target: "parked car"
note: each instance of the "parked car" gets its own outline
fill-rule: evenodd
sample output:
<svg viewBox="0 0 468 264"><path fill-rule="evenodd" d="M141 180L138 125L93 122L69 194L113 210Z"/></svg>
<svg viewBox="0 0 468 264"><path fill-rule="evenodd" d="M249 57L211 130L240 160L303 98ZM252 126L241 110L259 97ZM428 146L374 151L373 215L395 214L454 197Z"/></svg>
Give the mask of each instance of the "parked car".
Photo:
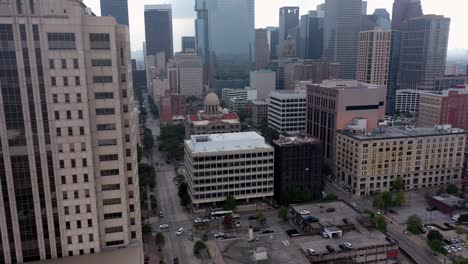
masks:
<svg viewBox="0 0 468 264"><path fill-rule="evenodd" d="M328 234L325 232L323 231L319 234L321 234L323 238L328 238Z"/></svg>
<svg viewBox="0 0 468 264"><path fill-rule="evenodd" d="M298 236L301 234L296 230L294 229L290 229L286 231L287 235L291 237Z"/></svg>
<svg viewBox="0 0 468 264"><path fill-rule="evenodd" d="M389 235L388 237L387 235L386 240L392 244L393 245L397 244L397 241L391 237Z"/></svg>
<svg viewBox="0 0 468 264"><path fill-rule="evenodd" d="M162 218L164 217L164 215L163 211L160 211L159 213L159 217Z"/></svg>
<svg viewBox="0 0 468 264"><path fill-rule="evenodd" d="M176 231L176 235L179 236L183 234L185 230L183 229L185 228L180 227L182 228L180 228Z"/></svg>
<svg viewBox="0 0 468 264"><path fill-rule="evenodd" d="M315 254L315 250L311 248L309 248L305 251L307 251L308 255L314 255Z"/></svg>
<svg viewBox="0 0 468 264"><path fill-rule="evenodd" d="M202 236L202 240L204 241L208 241L208 235L207 234L203 234Z"/></svg>
<svg viewBox="0 0 468 264"><path fill-rule="evenodd" d="M426 209L427 211L431 211L435 210L435 208L431 206L427 206Z"/></svg>
<svg viewBox="0 0 468 264"><path fill-rule="evenodd" d="M256 216L250 216L249 215L248 220L256 220Z"/></svg>
<svg viewBox="0 0 468 264"><path fill-rule="evenodd" d="M331 253L335 252L335 249L330 245L326 245L326 249Z"/></svg>
<svg viewBox="0 0 468 264"><path fill-rule="evenodd" d="M274 233L274 231L272 230L264 230L263 232L262 230L262 234L267 234Z"/></svg>
<svg viewBox="0 0 468 264"><path fill-rule="evenodd" d="M343 244L345 245L345 246L351 249L353 248L352 244L347 242Z"/></svg>
<svg viewBox="0 0 468 264"><path fill-rule="evenodd" d="M202 219L198 217L194 219L194 223L201 223L202 221Z"/></svg>
<svg viewBox="0 0 468 264"><path fill-rule="evenodd" d="M216 238L223 237L225 234L222 232L217 232L219 233L215 233L214 236Z"/></svg>
<svg viewBox="0 0 468 264"><path fill-rule="evenodd" d="M162 224L158 227L161 229L165 229L169 228L169 225L167 224Z"/></svg>
<svg viewBox="0 0 468 264"><path fill-rule="evenodd" d="M393 209L389 209L388 212L394 214L398 214L396 213L398 212Z"/></svg>
<svg viewBox="0 0 468 264"><path fill-rule="evenodd" d="M237 227L240 227L241 226L241 222L239 221L235 223L236 228Z"/></svg>
<svg viewBox="0 0 468 264"><path fill-rule="evenodd" d="M427 230L435 230L435 227L431 225L426 225Z"/></svg>
<svg viewBox="0 0 468 264"><path fill-rule="evenodd" d="M332 207L328 208L327 207L326 212L334 212L337 210L334 208L330 208Z"/></svg>
<svg viewBox="0 0 468 264"><path fill-rule="evenodd" d="M253 231L256 232L260 231L260 228L258 227L253 227Z"/></svg>

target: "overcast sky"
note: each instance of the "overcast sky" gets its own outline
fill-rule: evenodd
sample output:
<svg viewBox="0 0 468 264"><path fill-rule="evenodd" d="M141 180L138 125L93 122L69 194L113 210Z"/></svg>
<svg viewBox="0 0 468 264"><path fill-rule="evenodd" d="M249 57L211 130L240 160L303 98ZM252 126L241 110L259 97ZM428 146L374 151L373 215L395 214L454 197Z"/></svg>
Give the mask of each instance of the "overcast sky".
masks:
<svg viewBox="0 0 468 264"><path fill-rule="evenodd" d="M190 36L195 34L194 23L195 14L194 9L194 0L128 0L129 6L130 29L132 45L132 50L140 50L145 39L144 28L144 4L173 4L173 19L174 51L180 51L181 45L181 36ZM451 18L451 26L449 44L449 49L460 48L468 49L468 17L467 13L468 7L468 0L422 0L423 10L424 14L434 14L443 15ZM325 0L256 0L255 14L256 22L256 28L271 26L278 26L278 9L282 6L300 6L300 14L305 14L309 10L314 10L318 4L322 4ZM368 0L368 13L373 13L375 8L386 8L391 15L393 0ZM82 0L98 15L100 15L100 0Z"/></svg>

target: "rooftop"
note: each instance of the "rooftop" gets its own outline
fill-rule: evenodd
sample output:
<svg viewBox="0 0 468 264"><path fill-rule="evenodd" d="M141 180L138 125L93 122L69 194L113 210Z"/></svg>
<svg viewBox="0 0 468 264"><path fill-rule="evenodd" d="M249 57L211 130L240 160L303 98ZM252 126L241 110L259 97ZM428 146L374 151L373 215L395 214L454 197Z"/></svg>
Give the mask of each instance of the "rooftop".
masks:
<svg viewBox="0 0 468 264"><path fill-rule="evenodd" d="M239 119L237 115L234 113L227 113L221 114L223 115L219 117L215 116L207 117L203 116L203 113L201 113L197 115L188 115L188 119L195 125L208 125L209 123L213 123L219 121L221 121L229 123L239 123Z"/></svg>
<svg viewBox="0 0 468 264"><path fill-rule="evenodd" d="M433 199L437 200L451 207L456 207L462 204L464 200L452 195L444 194L443 194L439 196L434 196Z"/></svg>
<svg viewBox="0 0 468 264"><path fill-rule="evenodd" d="M254 100L250 102L253 104L256 105L268 105L268 102L260 100Z"/></svg>
<svg viewBox="0 0 468 264"><path fill-rule="evenodd" d="M84 263L89 264L98 264L107 263L118 264L139 263L143 263L143 252L141 246L137 246L135 247L121 248L114 250L107 250L99 253L68 257L46 260L43 261L31 262L31 264L80 264Z"/></svg>
<svg viewBox="0 0 468 264"><path fill-rule="evenodd" d="M453 128L449 125L440 125L432 128L412 127L407 126L403 128L397 127L380 127L376 129L371 133L367 133L357 134L346 130L338 131L338 133L351 137L358 140L376 140L383 139L402 138L415 137L434 136L456 134L464 134L465 132L463 129Z"/></svg>
<svg viewBox="0 0 468 264"><path fill-rule="evenodd" d="M351 89L376 89L384 87L380 85L362 83L355 80L331 79L333 80L324 80L322 83L318 84L314 84L317 85L323 88L329 88L338 90Z"/></svg>
<svg viewBox="0 0 468 264"><path fill-rule="evenodd" d="M280 136L280 138L276 140L272 141L278 145L282 146L289 145L298 145L306 143L317 143L321 142L317 139L312 137L303 136L299 136L289 137Z"/></svg>
<svg viewBox="0 0 468 264"><path fill-rule="evenodd" d="M306 90L304 89L300 89L302 90L277 90L273 91L270 93L270 97L277 98L306 98Z"/></svg>
<svg viewBox="0 0 468 264"><path fill-rule="evenodd" d="M237 133L214 134L204 135L192 135L190 139L185 141L185 145L194 153L213 152L224 151L245 150L261 148L272 148L271 146L265 143L265 139L256 132L239 132Z"/></svg>

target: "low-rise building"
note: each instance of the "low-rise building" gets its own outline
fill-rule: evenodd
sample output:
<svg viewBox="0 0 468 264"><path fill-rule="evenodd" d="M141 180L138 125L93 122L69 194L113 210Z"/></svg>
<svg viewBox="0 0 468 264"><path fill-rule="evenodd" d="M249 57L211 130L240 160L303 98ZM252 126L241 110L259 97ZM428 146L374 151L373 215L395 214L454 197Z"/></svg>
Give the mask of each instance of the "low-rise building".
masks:
<svg viewBox="0 0 468 264"><path fill-rule="evenodd" d="M184 122L185 126L185 132L187 140L191 135L210 134L229 133L236 132L240 132L241 128L239 119L236 113L232 113L227 110L221 110L219 100L215 93L211 93L206 96L204 103L204 111L200 111L196 114L188 115Z"/></svg>
<svg viewBox="0 0 468 264"><path fill-rule="evenodd" d="M393 181L398 177L404 178L406 190L449 184L460 181L462 176L465 146L465 130L453 128L449 125L437 126L430 128L414 128L380 127L369 133L363 133L362 125L356 125L345 131L339 131L337 136L336 155L337 176L338 182L350 188L353 194L357 196L362 196L380 192L392 190Z"/></svg>
<svg viewBox="0 0 468 264"><path fill-rule="evenodd" d="M252 200L268 198L273 196L274 168L274 149L270 145L266 144L264 138L255 132L244 132L240 133L215 134L207 135L193 135L190 139L185 141L185 160L186 176L189 192L193 206L199 207L200 205L222 203L229 195L233 195L238 201L251 202Z"/></svg>
<svg viewBox="0 0 468 264"><path fill-rule="evenodd" d="M251 102L252 116L252 123L253 127L257 129L261 127L263 123L268 121L268 102L264 101L256 100Z"/></svg>
<svg viewBox="0 0 468 264"><path fill-rule="evenodd" d="M278 90L271 93L270 94L268 109L268 126L274 129L281 133L296 134L304 132L306 127L306 90Z"/></svg>
<svg viewBox="0 0 468 264"><path fill-rule="evenodd" d="M322 198L323 177L322 173L323 163L323 144L318 140L311 137L286 137L280 136L280 138L273 141L272 145L275 149L275 197L277 202L284 203L309 202L313 200L318 200Z"/></svg>
<svg viewBox="0 0 468 264"><path fill-rule="evenodd" d="M173 122L178 120L180 116L184 117L187 113L187 107L186 100L185 96L181 95L174 94L172 95L166 95L161 97L160 108L160 120L163 125Z"/></svg>

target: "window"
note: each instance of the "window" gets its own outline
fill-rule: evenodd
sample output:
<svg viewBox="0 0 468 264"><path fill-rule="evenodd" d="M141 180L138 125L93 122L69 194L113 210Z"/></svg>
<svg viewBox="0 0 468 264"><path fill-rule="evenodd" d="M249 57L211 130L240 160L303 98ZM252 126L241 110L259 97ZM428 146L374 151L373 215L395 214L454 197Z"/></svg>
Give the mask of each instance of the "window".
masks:
<svg viewBox="0 0 468 264"><path fill-rule="evenodd" d="M61 65L62 69L66 69L67 68L67 64L66 59L61 59Z"/></svg>
<svg viewBox="0 0 468 264"><path fill-rule="evenodd" d="M124 113L128 113L128 105L124 104L123 107L123 111Z"/></svg>
<svg viewBox="0 0 468 264"><path fill-rule="evenodd" d="M99 131L116 130L116 125L114 124L97 124L97 130Z"/></svg>
<svg viewBox="0 0 468 264"><path fill-rule="evenodd" d="M100 93L95 93L95 99L113 99L114 97L114 93L110 92L98 92Z"/></svg>
<svg viewBox="0 0 468 264"><path fill-rule="evenodd" d="M82 102L82 98L80 93L77 93L76 95L76 99L77 103L81 103Z"/></svg>
<svg viewBox="0 0 468 264"><path fill-rule="evenodd" d="M89 234L89 242L93 242L94 241L94 237L93 234Z"/></svg>
<svg viewBox="0 0 468 264"><path fill-rule="evenodd" d="M119 226L115 227L111 227L105 228L105 232L106 234L110 233L114 233L123 232L123 228L122 226Z"/></svg>
<svg viewBox="0 0 468 264"><path fill-rule="evenodd" d="M64 191L62 192L63 200L67 200L68 198L68 192Z"/></svg>
<svg viewBox="0 0 468 264"><path fill-rule="evenodd" d="M115 213L110 213L104 214L104 219L106 220L115 219L122 218L122 214L121 212L117 212Z"/></svg>
<svg viewBox="0 0 468 264"><path fill-rule="evenodd" d="M71 236L67 236L67 242L68 244L72 244L72 237ZM73 255L73 254L70 250L69 253L70 256Z"/></svg>
<svg viewBox="0 0 468 264"><path fill-rule="evenodd" d="M48 33L48 45L50 50L72 50L76 49L75 37L75 33Z"/></svg>
<svg viewBox="0 0 468 264"><path fill-rule="evenodd" d="M96 115L111 115L115 114L115 109L113 108L97 108L96 111Z"/></svg>
<svg viewBox="0 0 468 264"><path fill-rule="evenodd" d="M71 111L66 111L67 120L71 120L72 118L72 116ZM69 129L71 129L70 127Z"/></svg>
<svg viewBox="0 0 468 264"><path fill-rule="evenodd" d="M81 142L81 151L86 151L86 143L85 142Z"/></svg>
<svg viewBox="0 0 468 264"><path fill-rule="evenodd" d="M106 246L113 246L120 245L124 244L124 241L122 240L117 240L115 241L110 241L106 242Z"/></svg>
<svg viewBox="0 0 468 264"><path fill-rule="evenodd" d="M85 135L85 131L84 127L80 127L79 130L80 128L80 135Z"/></svg>
<svg viewBox="0 0 468 264"><path fill-rule="evenodd" d="M75 151L74 144L75 143L71 143L70 145L69 143L70 152L74 152Z"/></svg>
<svg viewBox="0 0 468 264"><path fill-rule="evenodd" d="M112 76L93 76L93 82L96 83L112 83L113 81L113 80Z"/></svg>
<svg viewBox="0 0 468 264"><path fill-rule="evenodd" d="M56 78L55 77L51 77L51 84L52 86L56 86Z"/></svg>
<svg viewBox="0 0 468 264"><path fill-rule="evenodd" d="M70 95L68 94L63 95L65 96L65 103L70 103Z"/></svg>
<svg viewBox="0 0 468 264"><path fill-rule="evenodd" d="M89 189L85 189L85 198L89 198L90 196L90 194Z"/></svg>
<svg viewBox="0 0 468 264"><path fill-rule="evenodd" d="M60 120L60 115L59 111L55 111L54 114L55 112L55 120Z"/></svg>
<svg viewBox="0 0 468 264"><path fill-rule="evenodd" d="M102 185L102 191L109 191L116 190L120 190L120 184L105 184L107 185Z"/></svg>
<svg viewBox="0 0 468 264"><path fill-rule="evenodd" d="M53 94L53 103L58 103L58 95L57 94Z"/></svg>
<svg viewBox="0 0 468 264"><path fill-rule="evenodd" d="M110 59L93 59L92 62L92 66L96 67L111 66L112 66L112 60Z"/></svg>
<svg viewBox="0 0 468 264"><path fill-rule="evenodd" d="M74 69L78 69L79 67L78 59L73 59L73 63Z"/></svg>
<svg viewBox="0 0 468 264"><path fill-rule="evenodd" d="M69 215L69 208L70 207L66 206L64 208L64 213L65 215Z"/></svg>
<svg viewBox="0 0 468 264"><path fill-rule="evenodd" d="M118 160L118 154L110 154L108 155L101 155L100 154L99 159L102 163L102 161L113 161Z"/></svg>
<svg viewBox="0 0 468 264"><path fill-rule="evenodd" d="M77 205L75 207L75 212L76 214L80 214L80 207L81 206Z"/></svg>
<svg viewBox="0 0 468 264"><path fill-rule="evenodd" d="M131 149L126 149L126 156L129 157L131 156Z"/></svg>
<svg viewBox="0 0 468 264"><path fill-rule="evenodd" d="M22 12L22 4L21 0L16 0L17 13L20 14L22 14L23 10Z"/></svg>
<svg viewBox="0 0 468 264"><path fill-rule="evenodd" d="M101 176L112 176L119 175L119 169L111 169L109 170L101 170L100 173Z"/></svg>
<svg viewBox="0 0 468 264"><path fill-rule="evenodd" d="M98 146L112 146L117 145L117 140L115 139L101 139L103 140L98 140Z"/></svg>
<svg viewBox="0 0 468 264"><path fill-rule="evenodd" d="M86 206L86 212L89 213L91 212L91 206L92 205L88 204Z"/></svg>
<svg viewBox="0 0 468 264"><path fill-rule="evenodd" d="M83 111L82 110L78 110L78 117L79 119L83 119Z"/></svg>
<svg viewBox="0 0 468 264"><path fill-rule="evenodd" d="M71 167L74 168L76 167L76 160L75 159L71 159Z"/></svg>
<svg viewBox="0 0 468 264"><path fill-rule="evenodd" d="M130 136L131 135L127 134L125 136L125 142L130 142Z"/></svg>
<svg viewBox="0 0 468 264"><path fill-rule="evenodd" d="M54 69L55 68L54 61L53 59L49 59L49 67L50 69Z"/></svg>
<svg viewBox="0 0 468 264"><path fill-rule="evenodd" d="M78 175L72 175L72 179L74 184L78 183L77 176Z"/></svg>
<svg viewBox="0 0 468 264"><path fill-rule="evenodd" d="M61 176L61 180L62 184L66 184L66 176Z"/></svg>
<svg viewBox="0 0 468 264"><path fill-rule="evenodd" d="M69 85L68 81L68 77L64 76L63 79L63 86L68 86Z"/></svg>
<svg viewBox="0 0 468 264"><path fill-rule="evenodd" d="M56 134L57 136L61 136L61 128L56 128Z"/></svg>
<svg viewBox="0 0 468 264"><path fill-rule="evenodd" d="M82 228L81 221L82 220L77 220L77 228Z"/></svg>
<svg viewBox="0 0 468 264"><path fill-rule="evenodd" d="M130 171L132 170L132 164L131 163L127 163L127 170Z"/></svg>
<svg viewBox="0 0 468 264"><path fill-rule="evenodd" d="M82 160L82 167L87 167L87 160L88 159L84 158Z"/></svg>
<svg viewBox="0 0 468 264"><path fill-rule="evenodd" d="M77 86L81 85L80 78L79 76L75 76L75 85Z"/></svg>
<svg viewBox="0 0 468 264"><path fill-rule="evenodd" d="M109 34L101 33L103 34L95 33L91 33L90 36L90 45L91 49L106 49L106 50L110 49L110 39Z"/></svg>
<svg viewBox="0 0 468 264"><path fill-rule="evenodd" d="M127 78L126 79L126 74L121 74L121 82L124 83L125 83Z"/></svg>
<svg viewBox="0 0 468 264"><path fill-rule="evenodd" d="M132 204L131 203L129 207L130 211L130 212L134 212L134 205Z"/></svg>
<svg viewBox="0 0 468 264"><path fill-rule="evenodd" d="M34 0L29 0L29 5L31 14L35 14L35 5Z"/></svg>
<svg viewBox="0 0 468 264"><path fill-rule="evenodd" d="M85 183L89 182L89 179L88 174L84 174L83 176L84 180L84 182L87 182Z"/></svg>
<svg viewBox="0 0 468 264"><path fill-rule="evenodd" d="M68 136L73 136L73 128L72 127L68 127Z"/></svg>
<svg viewBox="0 0 468 264"><path fill-rule="evenodd" d="M114 198L110 199L104 199L103 201L103 205L108 205L121 204L121 199L119 198Z"/></svg>

